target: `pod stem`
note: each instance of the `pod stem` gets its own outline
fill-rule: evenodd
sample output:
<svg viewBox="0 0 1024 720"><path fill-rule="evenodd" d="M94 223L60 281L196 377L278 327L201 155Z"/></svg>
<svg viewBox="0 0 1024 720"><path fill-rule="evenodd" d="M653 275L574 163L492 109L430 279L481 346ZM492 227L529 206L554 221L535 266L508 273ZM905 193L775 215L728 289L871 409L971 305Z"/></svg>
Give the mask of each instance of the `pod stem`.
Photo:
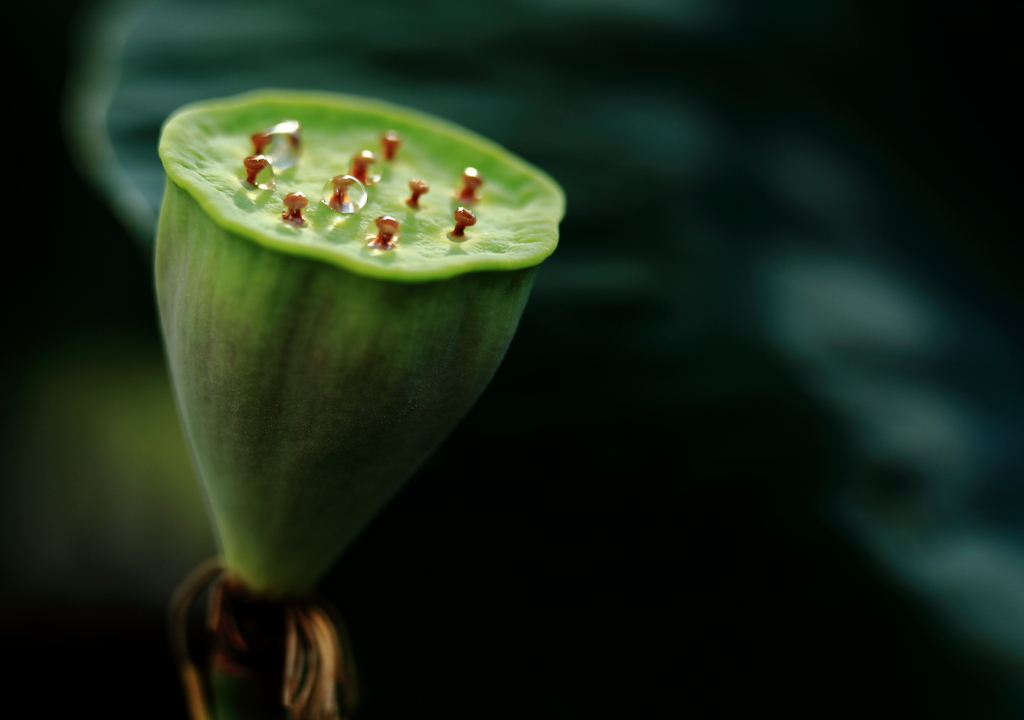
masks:
<svg viewBox="0 0 1024 720"><path fill-rule="evenodd" d="M182 679L190 720L219 720L229 718L244 720L345 720L351 717L356 698L356 677L343 622L329 602L315 595L275 598L255 594L228 573L221 558L213 558L202 563L186 577L173 596L169 611L170 645ZM189 613L205 590L208 598L203 643L203 651L190 647Z"/></svg>

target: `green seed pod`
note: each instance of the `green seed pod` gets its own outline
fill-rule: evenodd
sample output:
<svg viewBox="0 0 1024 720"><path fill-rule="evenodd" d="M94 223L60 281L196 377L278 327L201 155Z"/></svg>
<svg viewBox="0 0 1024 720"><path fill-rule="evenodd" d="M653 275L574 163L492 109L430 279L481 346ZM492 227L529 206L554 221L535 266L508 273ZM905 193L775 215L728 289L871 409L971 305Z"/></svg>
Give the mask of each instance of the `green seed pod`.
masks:
<svg viewBox="0 0 1024 720"><path fill-rule="evenodd" d="M230 571L254 591L276 596L307 592L339 553L446 436L484 389L505 353L527 299L536 265L554 250L565 198L552 179L489 141L436 118L378 102L337 95L268 91L188 106L167 120L159 149L168 178L157 237L156 284L167 351L183 421ZM273 143L288 145L289 137L268 140L261 132L285 120L297 122L287 168L274 169Z"/></svg>

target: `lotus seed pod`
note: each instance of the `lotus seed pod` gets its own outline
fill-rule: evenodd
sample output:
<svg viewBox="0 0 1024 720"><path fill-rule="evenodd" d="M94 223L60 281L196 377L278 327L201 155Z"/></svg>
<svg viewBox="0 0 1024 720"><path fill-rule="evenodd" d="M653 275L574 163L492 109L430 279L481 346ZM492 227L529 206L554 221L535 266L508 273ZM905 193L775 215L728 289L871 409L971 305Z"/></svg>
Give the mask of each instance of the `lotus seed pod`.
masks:
<svg viewBox="0 0 1024 720"><path fill-rule="evenodd" d="M554 250L565 199L552 179L493 143L439 119L375 101L337 95L268 91L188 106L167 120L159 149L168 178L157 237L156 284L165 343L182 418L230 573L255 592L280 596L305 593L395 491L422 464L479 396L503 358L527 299L536 266ZM238 183L239 167L252 151L252 135L286 117L302 127L302 159L274 189L252 193ZM363 209L342 214L329 206L338 177L348 175L353 157L391 128L403 138L402 151L389 160L389 173L370 188ZM446 187L458 186L464 167L480 168L489 190L474 206L478 222L460 244L447 239L454 219L448 202L408 207L409 177ZM282 221L282 211L300 213L303 223Z"/></svg>

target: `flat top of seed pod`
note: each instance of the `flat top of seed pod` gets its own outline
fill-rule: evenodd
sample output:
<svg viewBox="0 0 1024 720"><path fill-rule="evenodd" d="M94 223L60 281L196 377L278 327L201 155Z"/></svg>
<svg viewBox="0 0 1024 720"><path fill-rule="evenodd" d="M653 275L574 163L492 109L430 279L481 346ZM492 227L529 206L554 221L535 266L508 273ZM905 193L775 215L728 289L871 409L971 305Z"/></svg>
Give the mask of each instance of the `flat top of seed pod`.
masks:
<svg viewBox="0 0 1024 720"><path fill-rule="evenodd" d="M187 105L170 117L163 128L159 150L168 178L189 193L219 226L273 250L325 261L365 276L412 282L442 279L473 271L517 269L536 265L553 252L558 238L557 225L564 212L564 194L549 176L489 140L439 118L379 101L338 94L269 90ZM277 172L273 190L245 187L244 159L255 154L252 136L287 119L299 121L302 151L297 165ZM336 176L350 174L354 154L369 149L379 156L374 171L382 175L380 181L366 188L368 199L360 212L341 214L320 200L326 183ZM380 250L367 243L377 234L376 217L390 214L401 223L397 243L392 250ZM306 222L301 227L282 221L283 197L299 190L311 201L302 212ZM455 227L454 210L463 205L471 207L478 220L461 243L448 238ZM458 199L465 168L475 168L484 180L478 201L471 203ZM393 161L381 158L381 136L388 130L396 130L403 138ZM407 206L412 178L426 180L431 190L419 198L419 210Z"/></svg>

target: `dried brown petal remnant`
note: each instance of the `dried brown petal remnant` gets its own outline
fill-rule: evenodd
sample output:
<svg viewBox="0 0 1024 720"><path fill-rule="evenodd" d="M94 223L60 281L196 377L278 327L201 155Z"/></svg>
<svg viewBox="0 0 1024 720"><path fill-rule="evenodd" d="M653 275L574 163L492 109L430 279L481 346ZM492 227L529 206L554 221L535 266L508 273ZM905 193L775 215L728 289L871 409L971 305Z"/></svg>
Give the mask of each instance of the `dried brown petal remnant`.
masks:
<svg viewBox="0 0 1024 720"><path fill-rule="evenodd" d="M385 160L389 161L394 159L395 155L403 140L402 136L396 130L389 130L383 134L381 138L383 149L383 156Z"/></svg>
<svg viewBox="0 0 1024 720"><path fill-rule="evenodd" d="M251 185L257 185L257 175L270 164L269 160L263 156L258 154L253 156L248 157L243 160L243 165L246 171L246 182Z"/></svg>
<svg viewBox="0 0 1024 720"><path fill-rule="evenodd" d="M370 150L365 150L353 155L351 169L349 174L365 185L373 185L377 180L371 175L370 170L378 158Z"/></svg>
<svg viewBox="0 0 1024 720"><path fill-rule="evenodd" d="M419 198L423 195L429 192L429 186L427 182L421 179L416 178L409 180L409 187L412 193L411 197L406 200L406 203L409 207L417 209L420 207L419 202Z"/></svg>
<svg viewBox="0 0 1024 720"><path fill-rule="evenodd" d="M449 236L455 238L465 238L465 228L475 225L477 221L475 214L470 210L460 206L454 213L454 218L456 222L456 226Z"/></svg>
<svg viewBox="0 0 1024 720"><path fill-rule="evenodd" d="M478 170L472 167L468 167L464 170L462 178L463 185L457 196L459 200L472 203L477 201L481 198L478 189L483 185L484 181Z"/></svg>
<svg viewBox="0 0 1024 720"><path fill-rule="evenodd" d="M302 210L308 206L308 201L305 196L301 191L297 191L287 194L283 200L285 208L281 216L282 220L293 224L300 227L305 224L305 219L302 214Z"/></svg>
<svg viewBox="0 0 1024 720"><path fill-rule="evenodd" d="M375 238L371 239L368 245L376 249L383 250L388 250L393 249L397 241L396 237L400 226L398 221L393 217L389 215L385 215L377 218L375 222L378 229L378 233Z"/></svg>
<svg viewBox="0 0 1024 720"><path fill-rule="evenodd" d="M174 594L170 615L171 646L181 674L191 720L212 719L210 688L214 675L230 677L251 699L283 705L285 714L293 720L351 720L358 698L356 674L344 623L329 602L315 595L281 599L269 598L253 593L225 571L218 558L204 563L190 574ZM206 629L199 647L190 648L189 613L203 591L208 590ZM207 655L206 682L192 658L205 650Z"/></svg>

